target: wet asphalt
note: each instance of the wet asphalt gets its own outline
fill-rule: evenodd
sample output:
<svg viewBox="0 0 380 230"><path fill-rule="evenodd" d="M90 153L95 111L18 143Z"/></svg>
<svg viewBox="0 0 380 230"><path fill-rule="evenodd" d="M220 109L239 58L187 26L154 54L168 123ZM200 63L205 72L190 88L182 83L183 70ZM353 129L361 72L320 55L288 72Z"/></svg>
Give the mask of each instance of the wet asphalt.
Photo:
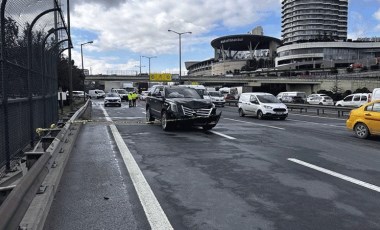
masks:
<svg viewBox="0 0 380 230"><path fill-rule="evenodd" d="M121 108L106 107L106 110L138 164L174 229L380 229L380 193L372 190L295 163L288 159L297 159L380 187L380 137L373 137L368 140L359 140L345 128L345 120L334 117L320 118L312 114L304 114L292 113L287 120L258 120L253 117L239 117L235 107L220 108L223 112L220 122L212 131L204 131L200 129L181 129L169 132L163 132L158 122L151 124L145 123L144 102L139 102L137 107L129 109L124 101ZM128 173L113 139L103 113L101 100L93 100L93 121L83 126L67 165L46 223L44 229L151 229Z"/></svg>

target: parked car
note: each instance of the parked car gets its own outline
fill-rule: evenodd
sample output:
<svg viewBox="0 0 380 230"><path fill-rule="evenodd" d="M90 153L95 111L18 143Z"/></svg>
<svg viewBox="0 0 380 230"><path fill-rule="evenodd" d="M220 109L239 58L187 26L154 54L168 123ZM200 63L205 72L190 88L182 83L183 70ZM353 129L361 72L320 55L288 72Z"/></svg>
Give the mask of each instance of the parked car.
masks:
<svg viewBox="0 0 380 230"><path fill-rule="evenodd" d="M352 94L345 97L343 100L337 101L335 105L338 106L344 106L355 107L359 107L366 103L371 101L371 93L355 93L357 94Z"/></svg>
<svg viewBox="0 0 380 230"><path fill-rule="evenodd" d="M220 91L210 91L208 92L211 98L212 103L213 103L217 106L219 106L224 107L225 105L225 101L224 97Z"/></svg>
<svg viewBox="0 0 380 230"><path fill-rule="evenodd" d="M307 104L310 104L310 101L315 99L315 97L327 96L329 95L323 94L309 94L311 95L307 96L306 101Z"/></svg>
<svg viewBox="0 0 380 230"><path fill-rule="evenodd" d="M148 96L146 102L146 120L150 122L156 119L161 120L161 128L166 131L182 125L189 126L198 126L203 127L204 130L209 130L216 126L221 116L221 111L219 114L214 104L210 100L202 98L195 89L186 87L174 86L159 86L154 86Z"/></svg>
<svg viewBox="0 0 380 230"><path fill-rule="evenodd" d="M128 92L124 89L111 89L111 92L119 94L119 95L122 101L123 100L128 101Z"/></svg>
<svg viewBox="0 0 380 230"><path fill-rule="evenodd" d="M326 95L322 96L318 96L312 97L310 100L309 98L308 104L321 105L334 105L333 99L329 96Z"/></svg>
<svg viewBox="0 0 380 230"><path fill-rule="evenodd" d="M104 105L105 107L113 105L114 106L122 107L121 106L121 99L119 95L120 94L114 93L107 93L105 96L104 101Z"/></svg>
<svg viewBox="0 0 380 230"><path fill-rule="evenodd" d="M94 98L98 99L99 98L104 98L105 96L105 92L102 90L94 89L96 90L89 90L89 98L92 98L90 99Z"/></svg>
<svg viewBox="0 0 380 230"><path fill-rule="evenodd" d="M380 135L380 100L376 100L365 104L359 108L355 109L351 111L348 118L346 122L346 126L349 130L353 130L356 136L363 139L368 137L371 135Z"/></svg>
<svg viewBox="0 0 380 230"><path fill-rule="evenodd" d="M273 95L268 93L242 93L239 99L238 108L239 116L252 115L257 116L258 119L262 119L266 117L274 118L278 118L284 121L288 115L288 111L287 106L278 99Z"/></svg>

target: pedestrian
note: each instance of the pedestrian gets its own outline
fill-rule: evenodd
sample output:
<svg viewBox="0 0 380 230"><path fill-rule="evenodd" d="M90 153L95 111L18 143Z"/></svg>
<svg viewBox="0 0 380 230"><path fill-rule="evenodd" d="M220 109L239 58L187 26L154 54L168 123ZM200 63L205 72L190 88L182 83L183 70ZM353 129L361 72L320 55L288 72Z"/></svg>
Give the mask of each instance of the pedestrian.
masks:
<svg viewBox="0 0 380 230"><path fill-rule="evenodd" d="M128 95L129 108L130 107L134 106L132 105L133 101L132 92L129 92Z"/></svg>
<svg viewBox="0 0 380 230"><path fill-rule="evenodd" d="M136 107L136 101L138 96L136 92L135 91L132 93L133 107Z"/></svg>

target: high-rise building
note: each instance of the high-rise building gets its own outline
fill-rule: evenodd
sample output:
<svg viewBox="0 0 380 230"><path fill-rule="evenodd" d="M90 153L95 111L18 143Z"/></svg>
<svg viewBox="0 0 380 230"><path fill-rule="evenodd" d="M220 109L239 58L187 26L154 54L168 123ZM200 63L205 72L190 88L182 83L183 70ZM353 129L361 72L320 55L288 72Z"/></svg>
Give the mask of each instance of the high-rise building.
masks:
<svg viewBox="0 0 380 230"><path fill-rule="evenodd" d="M347 39L347 24L348 0L282 0L282 39L284 44L291 44L296 42L317 41L342 41Z"/></svg>

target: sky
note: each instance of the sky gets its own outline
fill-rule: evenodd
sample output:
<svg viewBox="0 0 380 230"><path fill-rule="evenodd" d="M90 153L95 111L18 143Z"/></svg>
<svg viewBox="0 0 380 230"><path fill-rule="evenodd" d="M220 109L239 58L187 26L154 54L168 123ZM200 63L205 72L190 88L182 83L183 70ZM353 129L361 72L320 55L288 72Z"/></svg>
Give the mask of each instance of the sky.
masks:
<svg viewBox="0 0 380 230"><path fill-rule="evenodd" d="M182 72L183 76L186 70L184 62L189 61L201 61L214 57L214 51L210 44L213 39L223 36L247 33L257 26L262 26L264 30L264 35L281 39L281 0L150 0L75 0L70 3L71 11L70 18L72 40L74 45L72 52L72 58L77 66L81 67L81 44L93 40L92 44L83 45L83 52L84 68L89 70L91 74L135 74L140 72L148 74L150 61L150 73L179 73L179 35L168 31L169 29L178 32L193 32L181 35ZM355 39L359 37L380 37L380 0L349 0L348 25L348 38Z"/></svg>

